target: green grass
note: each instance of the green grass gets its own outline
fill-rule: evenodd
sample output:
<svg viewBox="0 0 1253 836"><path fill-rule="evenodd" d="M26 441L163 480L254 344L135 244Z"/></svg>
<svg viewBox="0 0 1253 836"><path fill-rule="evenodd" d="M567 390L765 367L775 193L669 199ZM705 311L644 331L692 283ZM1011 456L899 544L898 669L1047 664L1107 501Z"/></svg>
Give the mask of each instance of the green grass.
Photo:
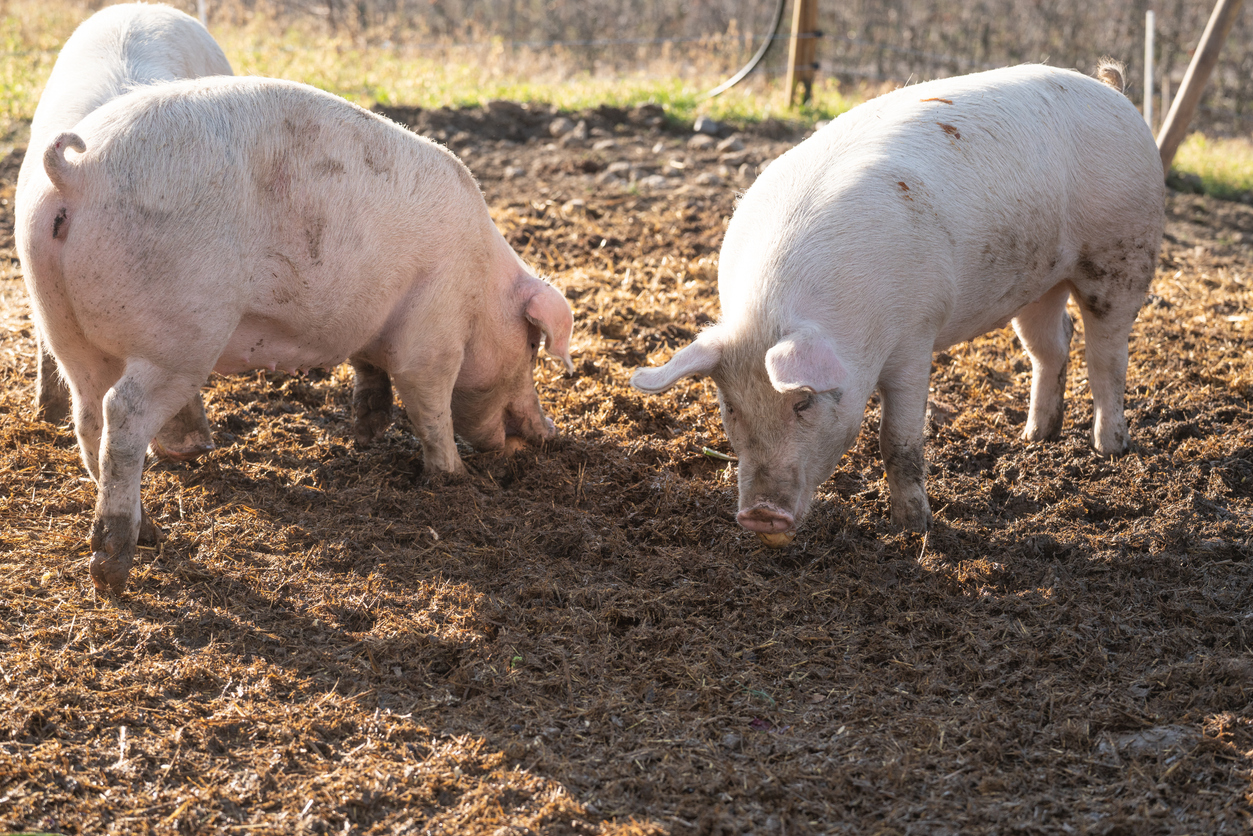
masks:
<svg viewBox="0 0 1253 836"><path fill-rule="evenodd" d="M476 49L440 48L437 55L419 55L403 46L362 47L346 39L318 36L293 26L278 34L270 26L236 30L213 29L237 73L285 78L307 83L369 107L373 103L425 107L464 107L480 105L494 99L548 102L563 110L577 110L604 104L626 107L650 101L664 106L672 119L688 122L703 114L721 120L752 122L772 117L809 122L836 116L856 103L842 95L831 79L816 85L812 104L790 111L784 107L781 83L768 87L756 79L708 100L703 94L723 80L721 76L686 77L672 71L640 76L605 76L571 69L578 63L569 56L525 52L509 53L499 46Z"/></svg>
<svg viewBox="0 0 1253 836"><path fill-rule="evenodd" d="M1244 138L1210 139L1200 133L1194 133L1187 137L1178 149L1171 169L1178 174L1194 174L1200 178L1204 193L1227 199L1237 199L1253 191L1253 143Z"/></svg>
<svg viewBox="0 0 1253 836"><path fill-rule="evenodd" d="M500 43L472 49L453 46L421 50L403 45L365 46L363 38L327 36L314 22L298 20L285 26L260 14L240 26L210 21L210 28L238 74L269 76L305 82L368 107L375 103L427 107L478 105L494 99L548 102L561 109L574 110L605 104L627 107L646 102L662 104L673 121L688 122L703 114L722 121L751 122L776 117L807 123L834 117L854 104L830 78L816 83L813 103L790 111L784 106L782 84L752 77L716 98L705 100L703 93L720 83L732 71L692 74L691 65L724 65L726 61L685 54L686 70L679 59L656 59L642 75L609 76L581 71L576 57L552 52L507 51ZM29 121L60 46L90 10L69 0L0 0L0 124L4 134L12 134L14 124Z"/></svg>

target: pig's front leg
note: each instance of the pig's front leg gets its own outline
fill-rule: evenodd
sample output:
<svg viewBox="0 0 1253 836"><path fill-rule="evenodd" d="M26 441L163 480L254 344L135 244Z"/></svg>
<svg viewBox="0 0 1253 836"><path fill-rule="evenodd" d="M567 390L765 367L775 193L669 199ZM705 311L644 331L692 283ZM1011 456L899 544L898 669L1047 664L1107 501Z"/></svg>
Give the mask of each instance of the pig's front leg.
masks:
<svg viewBox="0 0 1253 836"><path fill-rule="evenodd" d="M883 373L879 382L881 402L880 447L889 486L889 499L892 523L903 528L922 531L930 529L932 517L925 489L926 464L923 451L923 440L931 354L928 348L921 360L915 356L903 367Z"/></svg>
<svg viewBox="0 0 1253 836"><path fill-rule="evenodd" d="M354 437L358 446L365 446L380 438L393 421L393 402L391 380L386 371L364 360L350 359L354 372L353 404L354 408Z"/></svg>
<svg viewBox="0 0 1253 836"><path fill-rule="evenodd" d="M423 449L424 471L428 474L440 473L459 474L466 472L456 448L451 405L460 359L448 358L439 359L417 371L393 372L394 383Z"/></svg>

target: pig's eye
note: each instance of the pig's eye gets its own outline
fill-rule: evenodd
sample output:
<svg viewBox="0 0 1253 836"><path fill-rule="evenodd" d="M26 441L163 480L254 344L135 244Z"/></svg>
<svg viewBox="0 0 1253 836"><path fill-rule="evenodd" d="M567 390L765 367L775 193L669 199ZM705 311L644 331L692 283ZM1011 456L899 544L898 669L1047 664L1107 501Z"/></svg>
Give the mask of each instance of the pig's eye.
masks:
<svg viewBox="0 0 1253 836"><path fill-rule="evenodd" d="M799 416L802 413L810 408L814 402L813 396L809 395L804 399L793 406L794 413Z"/></svg>
<svg viewBox="0 0 1253 836"><path fill-rule="evenodd" d="M725 405L725 410L728 417L732 416L736 413L733 405L728 402Z"/></svg>

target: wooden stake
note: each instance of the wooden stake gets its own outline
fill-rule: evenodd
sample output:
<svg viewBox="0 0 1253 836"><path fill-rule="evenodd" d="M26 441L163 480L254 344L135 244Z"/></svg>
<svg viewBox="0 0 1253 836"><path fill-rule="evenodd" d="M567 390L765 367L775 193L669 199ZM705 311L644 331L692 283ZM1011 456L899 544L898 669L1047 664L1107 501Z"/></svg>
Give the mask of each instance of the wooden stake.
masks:
<svg viewBox="0 0 1253 836"><path fill-rule="evenodd" d="M812 89L817 67L816 61L818 28L818 15L817 0L795 0L786 86L788 91L788 108L794 107L797 82L803 86L802 103L812 101Z"/></svg>
<svg viewBox="0 0 1253 836"><path fill-rule="evenodd" d="M1143 115L1151 132L1154 126L1153 110L1154 74L1155 15L1153 10L1147 10L1146 15L1146 24L1144 70Z"/></svg>
<svg viewBox="0 0 1253 836"><path fill-rule="evenodd" d="M1217 0L1216 4L1178 91L1166 116L1157 140L1164 173L1168 172L1178 147L1182 141L1194 114L1205 85L1217 62L1220 51L1232 27L1243 0Z"/></svg>

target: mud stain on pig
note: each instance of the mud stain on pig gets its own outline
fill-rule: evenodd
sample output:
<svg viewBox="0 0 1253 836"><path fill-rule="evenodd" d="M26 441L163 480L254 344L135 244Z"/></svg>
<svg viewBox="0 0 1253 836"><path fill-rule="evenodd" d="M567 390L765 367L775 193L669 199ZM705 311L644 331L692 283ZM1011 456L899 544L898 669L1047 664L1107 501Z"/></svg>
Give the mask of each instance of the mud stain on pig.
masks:
<svg viewBox="0 0 1253 836"><path fill-rule="evenodd" d="M279 305L289 304L297 301L306 289L306 283L293 261L281 252L272 251L267 255L271 266L270 272L273 280L271 295L275 303Z"/></svg>
<svg viewBox="0 0 1253 836"><path fill-rule="evenodd" d="M945 133L951 136L955 139L961 139L961 134L958 128L953 125L945 123L936 123Z"/></svg>
<svg viewBox="0 0 1253 836"><path fill-rule="evenodd" d="M290 117L284 119L283 124L286 131L298 146L310 146L317 142L322 131L321 125L312 120L300 123Z"/></svg>
<svg viewBox="0 0 1253 836"><path fill-rule="evenodd" d="M291 190L291 176L289 168L284 157L276 160L263 161L253 172L253 180L258 191L264 197L277 201L285 199Z"/></svg>
<svg viewBox="0 0 1253 836"><path fill-rule="evenodd" d="M60 239L62 230L65 226L68 219L66 207L61 207L58 212L54 220L52 235L53 239ZM68 236L68 229L66 233Z"/></svg>
<svg viewBox="0 0 1253 836"><path fill-rule="evenodd" d="M1075 284L1079 292L1075 294L1085 309L1099 319L1109 314L1112 306L1111 298L1117 299L1126 295L1127 291L1141 293L1147 288L1152 276L1151 270L1136 269L1136 262L1151 261L1143 246L1129 245L1120 240L1115 247L1098 254L1085 247L1081 251L1076 266Z"/></svg>
<svg viewBox="0 0 1253 836"><path fill-rule="evenodd" d="M314 172L318 175L324 177L334 177L345 173L345 166L341 161L328 158L317 163L314 167Z"/></svg>
<svg viewBox="0 0 1253 836"><path fill-rule="evenodd" d="M310 220L305 229L305 236L310 260L314 266L322 264L321 251L324 232L328 221L323 217L317 217Z"/></svg>
<svg viewBox="0 0 1253 836"><path fill-rule="evenodd" d="M913 484L923 482L927 473L927 466L922 445L911 442L901 442L887 445L882 451L885 469L903 483Z"/></svg>
<svg viewBox="0 0 1253 836"><path fill-rule="evenodd" d="M382 176L389 174L392 168L390 159L380 159L373 148L368 145L363 147L363 160L368 169L375 175Z"/></svg>

